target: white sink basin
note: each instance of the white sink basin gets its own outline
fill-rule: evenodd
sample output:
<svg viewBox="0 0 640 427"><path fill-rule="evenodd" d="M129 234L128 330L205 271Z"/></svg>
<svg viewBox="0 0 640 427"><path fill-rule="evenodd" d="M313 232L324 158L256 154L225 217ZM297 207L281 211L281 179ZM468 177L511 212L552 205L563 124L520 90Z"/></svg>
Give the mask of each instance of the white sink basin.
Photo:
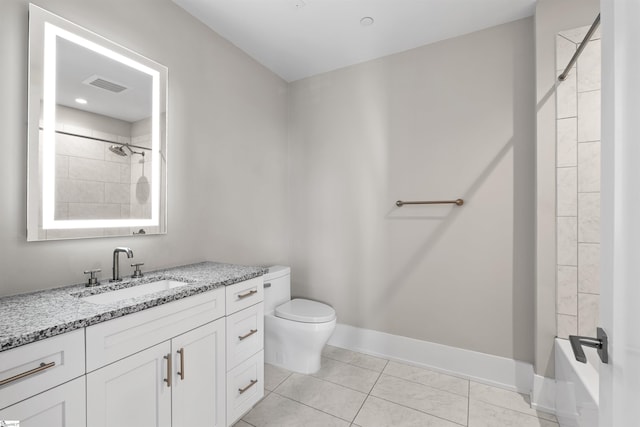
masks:
<svg viewBox="0 0 640 427"><path fill-rule="evenodd" d="M171 280L162 280L160 281L152 282L117 290L109 291L102 293L80 298L83 301L95 304L107 304L138 297L162 291L181 287L188 284L187 283Z"/></svg>

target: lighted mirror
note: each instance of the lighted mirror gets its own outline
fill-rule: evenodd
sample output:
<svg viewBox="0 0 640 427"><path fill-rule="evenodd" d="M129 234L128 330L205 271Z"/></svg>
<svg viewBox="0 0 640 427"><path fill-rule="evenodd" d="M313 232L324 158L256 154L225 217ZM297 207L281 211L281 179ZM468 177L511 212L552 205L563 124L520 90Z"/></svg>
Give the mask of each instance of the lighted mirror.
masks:
<svg viewBox="0 0 640 427"><path fill-rule="evenodd" d="M167 68L161 65L34 5L30 5L29 30L28 195L27 218L27 241L166 233L166 166L167 156L166 127L166 100Z"/></svg>

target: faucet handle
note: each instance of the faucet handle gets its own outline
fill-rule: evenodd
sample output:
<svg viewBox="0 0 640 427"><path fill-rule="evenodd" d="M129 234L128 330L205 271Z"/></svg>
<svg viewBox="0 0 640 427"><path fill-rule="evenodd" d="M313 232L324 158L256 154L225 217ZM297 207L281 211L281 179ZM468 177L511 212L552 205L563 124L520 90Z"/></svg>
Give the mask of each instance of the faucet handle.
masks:
<svg viewBox="0 0 640 427"><path fill-rule="evenodd" d="M86 285L88 287L96 286L100 284L96 276L97 273L101 272L101 269L95 269L91 270L88 270L84 271L84 274L90 274L90 276Z"/></svg>
<svg viewBox="0 0 640 427"><path fill-rule="evenodd" d="M132 278L138 278L143 277L143 274L140 269L140 266L144 265L144 263L135 263L131 264L131 267L135 267L135 270L132 276Z"/></svg>

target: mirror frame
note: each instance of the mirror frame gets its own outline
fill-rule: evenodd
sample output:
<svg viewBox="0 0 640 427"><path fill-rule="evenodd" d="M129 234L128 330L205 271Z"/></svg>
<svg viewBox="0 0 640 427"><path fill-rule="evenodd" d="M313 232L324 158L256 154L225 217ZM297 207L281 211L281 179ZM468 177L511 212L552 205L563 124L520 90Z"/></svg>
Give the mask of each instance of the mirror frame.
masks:
<svg viewBox="0 0 640 427"><path fill-rule="evenodd" d="M28 122L27 241L131 235L105 233L105 229L149 227L158 228L148 234L166 234L166 161L167 79L168 71L166 67L90 31L30 3L29 8L29 79ZM151 191L151 218L97 219L55 219L56 175L56 41L59 37L149 75L152 79L151 150L152 154ZM63 237L41 237L48 230L79 230L66 232ZM147 234L133 232L134 235Z"/></svg>

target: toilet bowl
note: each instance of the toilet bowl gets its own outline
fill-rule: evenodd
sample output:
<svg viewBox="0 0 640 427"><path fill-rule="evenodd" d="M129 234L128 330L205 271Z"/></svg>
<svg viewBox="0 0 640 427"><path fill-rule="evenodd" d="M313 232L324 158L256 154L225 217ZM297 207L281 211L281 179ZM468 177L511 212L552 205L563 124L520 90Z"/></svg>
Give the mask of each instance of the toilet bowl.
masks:
<svg viewBox="0 0 640 427"><path fill-rule="evenodd" d="M301 298L291 299L290 290L290 268L283 266L274 266L269 268L269 272L264 275L264 308L265 312L264 323L265 337L264 354L265 362L292 371L306 374L315 373L320 369L321 351L335 329L336 323L336 312L331 306L319 302Z"/></svg>

